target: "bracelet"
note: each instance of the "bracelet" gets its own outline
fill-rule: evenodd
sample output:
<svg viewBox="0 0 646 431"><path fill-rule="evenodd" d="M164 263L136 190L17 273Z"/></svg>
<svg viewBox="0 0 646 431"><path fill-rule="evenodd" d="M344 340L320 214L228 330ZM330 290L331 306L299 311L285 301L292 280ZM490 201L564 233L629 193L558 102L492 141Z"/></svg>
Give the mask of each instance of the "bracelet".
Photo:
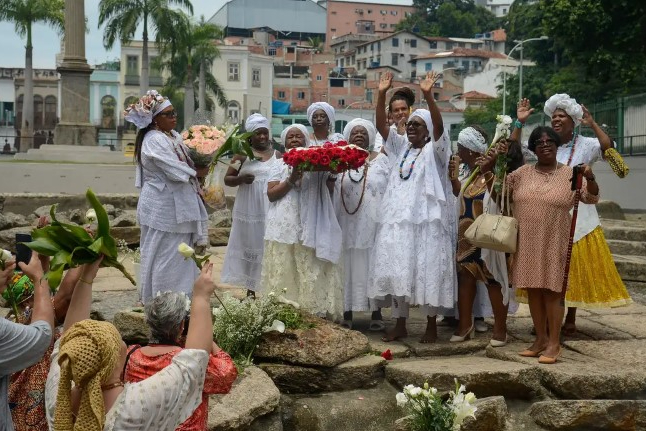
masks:
<svg viewBox="0 0 646 431"><path fill-rule="evenodd" d="M124 385L125 384L121 381L117 381L112 383L104 385L101 386L101 390L105 391L113 389L119 387L123 387Z"/></svg>
<svg viewBox="0 0 646 431"><path fill-rule="evenodd" d="M81 282L91 286L93 283L93 281L88 281L80 277L79 280Z"/></svg>
<svg viewBox="0 0 646 431"><path fill-rule="evenodd" d="M484 175L485 182L487 182L491 181L494 177L494 176L493 172L486 172Z"/></svg>
<svg viewBox="0 0 646 431"><path fill-rule="evenodd" d="M516 119L514 123L514 127L520 129L525 125L517 119Z"/></svg>

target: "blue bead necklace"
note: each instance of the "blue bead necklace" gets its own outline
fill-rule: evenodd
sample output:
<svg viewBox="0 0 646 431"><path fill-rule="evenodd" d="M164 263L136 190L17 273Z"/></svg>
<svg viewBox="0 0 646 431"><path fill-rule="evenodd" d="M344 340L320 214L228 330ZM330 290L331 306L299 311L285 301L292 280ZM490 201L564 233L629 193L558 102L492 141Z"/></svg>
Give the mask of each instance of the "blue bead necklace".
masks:
<svg viewBox="0 0 646 431"><path fill-rule="evenodd" d="M424 148L420 149L419 153L416 155L410 166L408 174L405 177L403 174L403 166L405 162L412 147L412 144L410 144L407 150L404 155L399 167L399 174L401 179L404 180L408 180L411 176L417 159L421 153L423 149Z"/></svg>

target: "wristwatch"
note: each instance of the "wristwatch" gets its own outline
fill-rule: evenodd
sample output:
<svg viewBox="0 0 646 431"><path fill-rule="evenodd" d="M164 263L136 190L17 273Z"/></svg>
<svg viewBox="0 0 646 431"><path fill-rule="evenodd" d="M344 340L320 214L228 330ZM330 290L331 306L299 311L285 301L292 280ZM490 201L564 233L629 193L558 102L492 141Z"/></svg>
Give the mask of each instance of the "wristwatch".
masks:
<svg viewBox="0 0 646 431"><path fill-rule="evenodd" d="M516 119L514 123L514 127L518 129L520 129L525 125L517 119Z"/></svg>

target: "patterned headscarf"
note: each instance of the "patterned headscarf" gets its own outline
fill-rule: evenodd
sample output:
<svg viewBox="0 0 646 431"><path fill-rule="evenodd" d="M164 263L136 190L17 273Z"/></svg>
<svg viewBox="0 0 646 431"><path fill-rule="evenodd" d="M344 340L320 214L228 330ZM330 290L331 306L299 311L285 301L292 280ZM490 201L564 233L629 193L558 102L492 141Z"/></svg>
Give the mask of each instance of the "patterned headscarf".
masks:
<svg viewBox="0 0 646 431"><path fill-rule="evenodd" d="M122 343L121 336L115 327L110 323L86 319L71 326L63 335L60 341L60 348L58 362L60 366L60 377L54 421L56 431L102 431L105 423L105 409L101 385L106 384L119 360ZM75 423L72 417L71 390L72 380L81 390L81 399Z"/></svg>
<svg viewBox="0 0 646 431"><path fill-rule="evenodd" d="M286 127L281 133L281 140L282 144L286 147L286 137L289 131L295 128L299 130L303 135L305 140L304 143L305 148L310 146L309 132L305 126L301 124L294 124Z"/></svg>
<svg viewBox="0 0 646 431"><path fill-rule="evenodd" d="M572 118L575 127L579 125L583 117L583 110L580 104L577 103L575 99L564 93L559 94L555 94L552 96L545 102L544 109L545 114L551 118L554 112L558 109L562 109Z"/></svg>
<svg viewBox="0 0 646 431"><path fill-rule="evenodd" d="M329 120L330 126L334 128L335 120L335 111L333 107L329 104L325 102L315 102L308 107L307 112L308 121L312 126L312 118L314 114L317 110L323 110L326 114Z"/></svg>
<svg viewBox="0 0 646 431"><path fill-rule="evenodd" d="M477 153L482 154L486 153L488 147L484 137L479 131L472 127L466 127L465 129L461 130L458 136L458 145Z"/></svg>
<svg viewBox="0 0 646 431"><path fill-rule="evenodd" d="M349 122L345 127L343 131L343 134L347 142L350 142L350 136L353 129L358 126L364 127L367 130L369 138L368 149L369 151L373 151L375 146L376 134L376 130L374 126L370 121L360 118L356 118Z"/></svg>
<svg viewBox="0 0 646 431"><path fill-rule="evenodd" d="M124 119L134 124L137 128L142 129L148 126L152 122L153 118L163 110L172 105L170 101L155 90L150 90L134 104L129 105L124 112Z"/></svg>
<svg viewBox="0 0 646 431"><path fill-rule="evenodd" d="M253 132L261 128L266 128L268 131L270 128L270 124L268 119L258 113L254 113L249 116L245 121L245 130L248 132Z"/></svg>

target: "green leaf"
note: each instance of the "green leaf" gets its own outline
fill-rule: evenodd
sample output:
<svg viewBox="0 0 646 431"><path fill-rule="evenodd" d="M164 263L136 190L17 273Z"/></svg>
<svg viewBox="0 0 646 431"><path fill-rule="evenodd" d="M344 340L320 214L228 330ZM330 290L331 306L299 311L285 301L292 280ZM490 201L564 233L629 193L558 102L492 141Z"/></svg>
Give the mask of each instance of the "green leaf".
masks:
<svg viewBox="0 0 646 431"><path fill-rule="evenodd" d="M29 242L23 244L28 247L32 250L42 255L47 256L53 256L60 251L61 247L57 243L46 237L42 237Z"/></svg>
<svg viewBox="0 0 646 431"><path fill-rule="evenodd" d="M89 249L85 247L77 247L72 251L71 256L71 260L75 265L79 265L93 262L99 257L98 253L95 253Z"/></svg>
<svg viewBox="0 0 646 431"><path fill-rule="evenodd" d="M63 265L56 269L49 268L51 269L45 274L45 279L47 279L50 289L56 289L60 285L62 278L64 269Z"/></svg>
<svg viewBox="0 0 646 431"><path fill-rule="evenodd" d="M88 245L88 249L98 254L100 254L103 246L103 238L99 236L89 247Z"/></svg>
<svg viewBox="0 0 646 431"><path fill-rule="evenodd" d="M118 251L117 247L116 242L112 236L108 235L103 237L103 244L100 252L109 257L117 259Z"/></svg>
<svg viewBox="0 0 646 431"><path fill-rule="evenodd" d="M57 268L63 266L68 268L71 264L71 253L64 250L60 250L59 252L54 255L50 262L50 268Z"/></svg>
<svg viewBox="0 0 646 431"><path fill-rule="evenodd" d="M97 231L97 237L109 236L110 234L109 218L105 209L99 201L96 196L91 189L88 189L86 193L86 197L89 202L96 213L98 226Z"/></svg>

